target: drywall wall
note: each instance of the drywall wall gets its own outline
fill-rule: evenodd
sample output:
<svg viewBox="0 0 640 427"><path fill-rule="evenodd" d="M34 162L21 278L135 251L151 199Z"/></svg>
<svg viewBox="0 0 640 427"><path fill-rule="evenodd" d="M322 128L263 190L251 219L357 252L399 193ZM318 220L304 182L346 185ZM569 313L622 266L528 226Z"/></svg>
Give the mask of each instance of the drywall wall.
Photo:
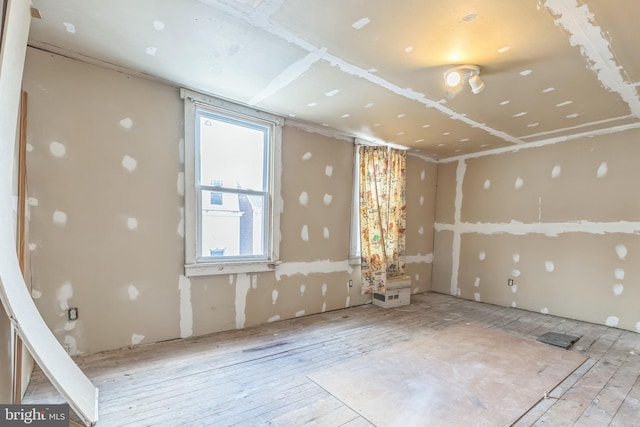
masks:
<svg viewBox="0 0 640 427"><path fill-rule="evenodd" d="M359 268L348 264L353 160L353 146L348 142L286 125L283 130L282 179L281 221L280 266L275 272L186 278L184 272L183 104L178 88L134 77L34 49L29 48L23 85L29 94L29 127L28 178L31 201L31 240L34 299L51 329L73 355L245 327L366 303L370 299L359 294ZM408 184L408 209L407 270L413 277L413 292L430 290L436 164L411 156L407 162ZM79 307L79 321L67 322L66 308Z"/></svg>
<svg viewBox="0 0 640 427"><path fill-rule="evenodd" d="M568 317L640 332L640 313L637 308L640 301L640 200L635 194L634 185L640 178L636 160L640 155L640 130L620 132L507 153L465 159L440 165L438 175L438 200L448 202L437 207L434 261L439 273L435 275L433 289L475 300ZM508 279L513 279L514 286L507 286Z"/></svg>

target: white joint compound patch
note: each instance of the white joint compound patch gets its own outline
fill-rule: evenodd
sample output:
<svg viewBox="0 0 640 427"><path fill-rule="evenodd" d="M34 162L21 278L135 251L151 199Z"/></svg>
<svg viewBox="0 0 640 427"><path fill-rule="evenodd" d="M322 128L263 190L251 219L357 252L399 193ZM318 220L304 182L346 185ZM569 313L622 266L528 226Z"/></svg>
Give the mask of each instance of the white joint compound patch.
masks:
<svg viewBox="0 0 640 427"><path fill-rule="evenodd" d="M246 319L246 303L247 297L251 284L251 279L249 275L245 273L237 274L236 285L235 301L236 321L236 329L240 329L244 328L245 323Z"/></svg>
<svg viewBox="0 0 640 427"><path fill-rule="evenodd" d="M614 275L617 280L624 280L625 276L625 270L621 268L616 268L614 271Z"/></svg>
<svg viewBox="0 0 640 427"><path fill-rule="evenodd" d="M512 256L513 263L517 264L518 262L519 264L520 259L520 255L518 253L514 253Z"/></svg>
<svg viewBox="0 0 640 427"><path fill-rule="evenodd" d="M406 256L405 261L407 264L424 263L429 264L433 263L433 254L429 254L423 255L419 253L416 255ZM419 280L419 275L416 275L416 280Z"/></svg>
<svg viewBox="0 0 640 427"><path fill-rule="evenodd" d="M545 262L545 270L548 272L552 272L555 270L555 266L553 262L548 260L548 261Z"/></svg>
<svg viewBox="0 0 640 427"><path fill-rule="evenodd" d="M523 178L519 177L518 176L514 184L514 188L517 190L522 188L524 184Z"/></svg>
<svg viewBox="0 0 640 427"><path fill-rule="evenodd" d="M609 316L606 320L606 322L605 322L607 326L614 327L618 326L619 322L619 318L615 316Z"/></svg>
<svg viewBox="0 0 640 427"><path fill-rule="evenodd" d="M616 244L615 250L617 255L620 260L625 260L628 252L627 247L623 244L618 244L617 246Z"/></svg>
<svg viewBox="0 0 640 427"><path fill-rule="evenodd" d="M474 300L478 302L480 302L480 293L476 293L478 292L474 293Z"/></svg>
<svg viewBox="0 0 640 427"><path fill-rule="evenodd" d="M517 306L517 305L516 301L512 301L511 306L512 308L516 308Z"/></svg>
<svg viewBox="0 0 640 427"><path fill-rule="evenodd" d="M324 227L323 230L323 235L324 239L329 239L330 237L330 231L328 227Z"/></svg>
<svg viewBox="0 0 640 427"><path fill-rule="evenodd" d="M140 294L140 293L136 286L132 284L130 284L127 289L129 297L130 300L133 301L137 299Z"/></svg>
<svg viewBox="0 0 640 427"><path fill-rule="evenodd" d="M511 273L511 276L514 277L519 277L521 273L519 270L515 269L513 269Z"/></svg>
<svg viewBox="0 0 640 427"><path fill-rule="evenodd" d="M553 168L551 173L551 177L554 179L558 178L561 174L561 167L559 164L555 164Z"/></svg>
<svg viewBox="0 0 640 427"><path fill-rule="evenodd" d="M54 141L50 143L49 148L50 152L54 157L61 158L65 156L66 154L66 149L65 145L57 141Z"/></svg>
<svg viewBox="0 0 640 427"><path fill-rule="evenodd" d="M131 337L131 342L132 346L135 346L139 344L144 340L145 336L143 335L135 334L134 332Z"/></svg>
<svg viewBox="0 0 640 427"><path fill-rule="evenodd" d="M555 24L563 28L570 36L570 45L579 47L582 55L586 58L590 68L597 74L599 80L605 88L620 95L623 101L627 103L632 114L636 117L640 117L640 99L636 90L632 83L625 81L620 71L621 67L617 62L609 42L605 37L606 32L596 25L593 15L590 11L587 4L573 0L545 0L544 5L556 17Z"/></svg>
<svg viewBox="0 0 640 427"><path fill-rule="evenodd" d="M67 321L64 326L63 329L68 332L74 330L76 326L77 322L78 321Z"/></svg>
<svg viewBox="0 0 640 427"><path fill-rule="evenodd" d="M330 273L345 272L350 274L354 271L348 260L342 261L318 260L317 261L307 262L299 262L283 263L275 270L276 280L280 281L282 276L287 276L302 275L306 276L317 273L324 274Z"/></svg>
<svg viewBox="0 0 640 427"><path fill-rule="evenodd" d="M258 277L257 275L253 275L251 278L251 285L252 289L257 289L257 283Z"/></svg>
<svg viewBox="0 0 640 427"><path fill-rule="evenodd" d="M300 233L301 239L302 241L307 242L309 241L309 235L308 226L306 225L304 225L301 230L301 235Z"/></svg>
<svg viewBox="0 0 640 427"><path fill-rule="evenodd" d="M295 317L300 317L305 315L306 313L306 311L305 310L301 310L295 313Z"/></svg>
<svg viewBox="0 0 640 427"><path fill-rule="evenodd" d="M333 171L333 166L329 165L327 165L325 169L325 175L329 177L332 177Z"/></svg>
<svg viewBox="0 0 640 427"><path fill-rule="evenodd" d="M302 206L307 206L308 204L309 197L307 192L306 191L302 191L299 196L299 204Z"/></svg>
<svg viewBox="0 0 640 427"><path fill-rule="evenodd" d="M424 233L424 227L422 226L420 226L418 230L418 234L421 235L425 234Z"/></svg>
<svg viewBox="0 0 640 427"><path fill-rule="evenodd" d="M322 48L316 52L310 53L301 59L291 64L266 85L268 86L264 88L249 101L249 105L255 105L270 97L286 87L306 73L312 66L314 64L321 59L319 54L327 50Z"/></svg>
<svg viewBox="0 0 640 427"><path fill-rule="evenodd" d="M184 238L185 234L185 210L184 206L179 208L180 219L177 230L178 235L182 238Z"/></svg>
<svg viewBox="0 0 640 427"><path fill-rule="evenodd" d="M301 296L304 296L304 294L306 290L306 286L305 284L301 284L300 287L300 292Z"/></svg>
<svg viewBox="0 0 640 427"><path fill-rule="evenodd" d="M322 297L326 296L328 287L326 283L323 283L321 287Z"/></svg>
<svg viewBox="0 0 640 427"><path fill-rule="evenodd" d="M478 255L478 259L481 261L484 261L486 258L486 252L484 251L480 251Z"/></svg>
<svg viewBox="0 0 640 427"><path fill-rule="evenodd" d="M133 158L131 156L125 155L123 158L121 163L123 168L130 172L133 172L137 167L137 161Z"/></svg>
<svg viewBox="0 0 640 427"><path fill-rule="evenodd" d="M33 197L29 197L28 199L28 203L30 206L34 206L34 207L39 205L39 200L37 198Z"/></svg>
<svg viewBox="0 0 640 427"><path fill-rule="evenodd" d="M28 246L29 250L31 251L35 251L37 249L38 245L35 243L30 243Z"/></svg>
<svg viewBox="0 0 640 427"><path fill-rule="evenodd" d="M65 335L64 340L64 345L67 352L70 356L77 356L81 354L81 353L77 348L77 342L75 338L73 336L69 335Z"/></svg>
<svg viewBox="0 0 640 427"><path fill-rule="evenodd" d="M425 197L424 196L420 196L419 200L419 204L422 206L423 206L425 201Z"/></svg>
<svg viewBox="0 0 640 427"><path fill-rule="evenodd" d="M133 217L129 217L128 219L127 217L127 228L132 231L137 229L138 227L138 222L137 218Z"/></svg>
<svg viewBox="0 0 640 427"><path fill-rule="evenodd" d="M423 181L426 179L426 172L423 168L423 170L421 170L420 176L420 180Z"/></svg>
<svg viewBox="0 0 640 427"><path fill-rule="evenodd" d="M484 190L489 190L491 186L491 182L490 179L486 179L483 186Z"/></svg>
<svg viewBox="0 0 640 427"><path fill-rule="evenodd" d="M158 49L157 47L152 46L145 48L145 53L150 56L156 56Z"/></svg>
<svg viewBox="0 0 640 427"><path fill-rule="evenodd" d="M181 338L186 338L193 335L193 315L191 299L191 282L189 278L180 274L178 286L180 293L180 303L179 307L180 317L180 334Z"/></svg>
<svg viewBox="0 0 640 427"><path fill-rule="evenodd" d="M165 29L165 23L161 21L157 20L154 20L153 23L154 29L158 31L161 31Z"/></svg>
<svg viewBox="0 0 640 427"><path fill-rule="evenodd" d="M347 296L345 302L345 308L351 307L350 306L350 296Z"/></svg>
<svg viewBox="0 0 640 427"><path fill-rule="evenodd" d="M608 166L607 162L602 162L599 166L597 170L597 175L596 173L597 178L603 178L607 176L608 172Z"/></svg>
<svg viewBox="0 0 640 427"><path fill-rule="evenodd" d="M640 332L640 321L636 323L635 328L636 326L636 331Z"/></svg>
<svg viewBox="0 0 640 427"><path fill-rule="evenodd" d="M516 284L514 284L511 288L512 293L516 294L518 290L518 285Z"/></svg>
<svg viewBox="0 0 640 427"><path fill-rule="evenodd" d="M31 290L31 295L33 299L40 299L42 295L42 292L38 290L34 289Z"/></svg>
<svg viewBox="0 0 640 427"><path fill-rule="evenodd" d="M322 313L326 312L327 305L326 301L324 301L322 307L321 312L324 312Z"/></svg>
<svg viewBox="0 0 640 427"><path fill-rule="evenodd" d="M455 231L454 230L452 250L452 272L450 286L450 291L452 295L458 292L459 288L458 283L458 279L460 264L461 242L461 234ZM456 193L454 205L454 221L457 225L461 220L461 213L463 198L463 182L466 170L466 164L464 160L459 160L456 170Z"/></svg>
<svg viewBox="0 0 640 427"><path fill-rule="evenodd" d="M64 212L57 210L53 213L52 217L53 223L60 226L63 226L67 224L67 214Z"/></svg>
<svg viewBox="0 0 640 427"><path fill-rule="evenodd" d="M27 152L33 152L34 148L32 144L28 143L27 142L26 147Z"/></svg>
<svg viewBox="0 0 640 427"><path fill-rule="evenodd" d="M562 234L571 233L584 233L596 235L611 234L609 233L635 235L640 234L640 222L631 222L625 221L597 223L584 220L560 223L524 223L513 220L508 223L458 223L454 225L450 224L435 223L434 227L436 231L452 231L460 233L474 233L487 235L500 234L522 235L535 234L539 234L551 237L556 237Z"/></svg>
<svg viewBox="0 0 640 427"><path fill-rule="evenodd" d="M541 313L544 314L549 314L549 312L548 308L545 307L541 309Z"/></svg>
<svg viewBox="0 0 640 427"><path fill-rule="evenodd" d="M332 200L332 195L328 194L324 194L323 199L323 203L327 206L331 204Z"/></svg>
<svg viewBox="0 0 640 427"><path fill-rule="evenodd" d="M352 24L352 28L359 30L363 28L370 23L370 19L367 17L363 17L365 18L362 18Z"/></svg>
<svg viewBox="0 0 640 427"><path fill-rule="evenodd" d="M177 182L177 192L179 196L184 196L185 192L185 177L184 172L180 172L178 173Z"/></svg>
<svg viewBox="0 0 640 427"><path fill-rule="evenodd" d="M64 22L63 25L68 33L73 34L77 33L76 32L76 29L74 25L74 24L68 22Z"/></svg>
<svg viewBox="0 0 640 427"><path fill-rule="evenodd" d="M279 294L279 291L276 289L275 288L272 292L272 305L275 305L277 302Z"/></svg>
<svg viewBox="0 0 640 427"><path fill-rule="evenodd" d="M613 285L612 289L615 296L620 296L624 291L624 287L622 284L618 283L617 283Z"/></svg>
<svg viewBox="0 0 640 427"><path fill-rule="evenodd" d="M123 118L125 119L120 120L119 124L122 128L127 129L131 129L133 125L133 120L129 117Z"/></svg>
<svg viewBox="0 0 640 427"><path fill-rule="evenodd" d="M266 321L269 323L275 322L280 320L280 316L278 315L276 315L271 317Z"/></svg>

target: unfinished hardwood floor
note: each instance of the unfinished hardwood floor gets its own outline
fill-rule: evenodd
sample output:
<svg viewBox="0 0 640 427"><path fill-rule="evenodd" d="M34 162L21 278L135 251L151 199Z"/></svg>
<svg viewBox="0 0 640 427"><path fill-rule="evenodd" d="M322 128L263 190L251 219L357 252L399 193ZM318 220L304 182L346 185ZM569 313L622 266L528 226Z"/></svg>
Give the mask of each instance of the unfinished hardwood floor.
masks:
<svg viewBox="0 0 640 427"><path fill-rule="evenodd" d="M412 305L386 310L372 305L360 306L246 329L113 351L77 358L78 365L100 389L100 426L253 426L264 425L287 426L371 426L370 422L307 378L308 374L411 339L417 335L444 329L457 324L472 324L497 330L531 340L546 332L553 331L582 337L569 351L581 353L590 358L513 425L518 426L640 426L640 334L538 313L474 302L436 293L412 295ZM23 403L62 403L63 399L53 388L40 370L35 370Z"/></svg>

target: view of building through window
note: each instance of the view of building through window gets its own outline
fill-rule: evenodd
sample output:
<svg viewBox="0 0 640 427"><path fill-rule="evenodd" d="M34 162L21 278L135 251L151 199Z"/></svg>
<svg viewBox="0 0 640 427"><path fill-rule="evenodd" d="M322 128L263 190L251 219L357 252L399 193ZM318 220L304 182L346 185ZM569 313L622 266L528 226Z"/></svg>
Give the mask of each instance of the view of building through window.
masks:
<svg viewBox="0 0 640 427"><path fill-rule="evenodd" d="M198 110L199 161L197 175L199 191L200 215L199 257L257 257L266 256L266 214L269 202L268 185L268 156L269 128L258 124L204 110Z"/></svg>

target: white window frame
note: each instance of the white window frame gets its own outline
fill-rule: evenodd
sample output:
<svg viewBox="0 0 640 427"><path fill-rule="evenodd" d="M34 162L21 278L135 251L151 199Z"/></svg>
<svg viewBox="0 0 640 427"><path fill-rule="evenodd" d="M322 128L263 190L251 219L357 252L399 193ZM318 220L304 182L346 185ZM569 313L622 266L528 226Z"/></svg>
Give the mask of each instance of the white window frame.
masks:
<svg viewBox="0 0 640 427"><path fill-rule="evenodd" d="M359 189L360 163L359 146L367 143L358 139L356 139L354 144L353 167L353 179L352 204L350 230L350 240L349 263L351 265L361 265L360 229L359 214Z"/></svg>
<svg viewBox="0 0 640 427"><path fill-rule="evenodd" d="M189 277L198 276L261 272L275 270L279 264L281 189L281 145L283 118L224 100L185 89L181 89L180 96L184 99L185 141L184 145L185 163L185 212L184 216L185 236L185 275ZM198 154L196 150L196 120L198 107L218 114L249 122L268 123L272 125L268 163L269 168L268 205L265 210L267 241L266 259L236 259L216 261L209 258L199 259L197 252L199 223L197 190L196 181Z"/></svg>

